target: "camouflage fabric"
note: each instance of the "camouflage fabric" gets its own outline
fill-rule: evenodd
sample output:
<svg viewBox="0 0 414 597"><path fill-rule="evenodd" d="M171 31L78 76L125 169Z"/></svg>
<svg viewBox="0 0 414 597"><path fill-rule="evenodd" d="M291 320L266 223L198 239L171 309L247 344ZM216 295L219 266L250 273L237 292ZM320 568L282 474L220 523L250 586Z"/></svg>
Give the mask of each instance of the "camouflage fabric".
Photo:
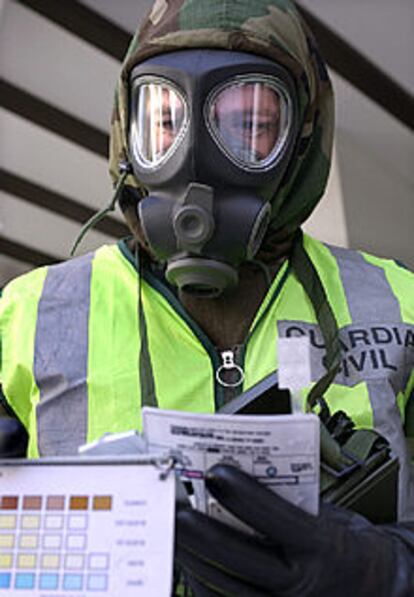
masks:
<svg viewBox="0 0 414 597"><path fill-rule="evenodd" d="M111 128L110 159L110 171L115 183L119 177L118 166L120 161L129 159L127 145L128 109L128 81L131 70L138 63L155 55L186 48L214 48L248 52L272 59L287 69L295 81L298 94L301 126L294 153L282 183L272 201L273 210L271 226L267 236L265 249L270 252L308 217L324 192L329 171L333 131L333 94L326 68L311 33L291 1L282 0L157 0L152 9L132 40L123 64L116 91ZM131 174L127 180L127 184L144 188Z"/></svg>

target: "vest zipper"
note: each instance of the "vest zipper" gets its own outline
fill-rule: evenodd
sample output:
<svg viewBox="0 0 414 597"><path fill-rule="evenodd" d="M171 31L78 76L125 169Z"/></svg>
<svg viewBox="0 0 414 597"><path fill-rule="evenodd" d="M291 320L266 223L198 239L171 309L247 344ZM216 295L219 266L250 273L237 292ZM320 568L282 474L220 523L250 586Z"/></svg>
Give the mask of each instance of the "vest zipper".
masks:
<svg viewBox="0 0 414 597"><path fill-rule="evenodd" d="M217 372L220 367L224 365L224 360L223 353L227 353L226 358L226 365L231 364L243 371L243 381L244 379L244 364L247 345L249 341L260 324L279 295L290 272L290 263L288 263L280 278L271 298L253 327L249 332L243 344L234 346L231 350L219 352L208 337L193 319L192 319L174 294L163 281L158 278L148 270L144 270L142 274L145 281L162 295L187 324L196 336L210 357L215 378L215 392L214 399L216 411L223 405L239 395L243 389L243 382L234 387L224 387L217 380ZM119 247L124 256L135 266L135 262L127 246L121 240Z"/></svg>
<svg viewBox="0 0 414 597"><path fill-rule="evenodd" d="M223 360L223 353L227 353L227 361L243 372L243 380L244 382L245 355L248 343L263 320L279 295L290 272L290 263L288 263L286 268L281 277L274 291L270 300L250 331L248 333L243 344L237 345L231 350L221 352ZM234 387L226 388L216 382L216 408L218 409L226 403L235 398L243 392L243 383L241 383Z"/></svg>
<svg viewBox="0 0 414 597"><path fill-rule="evenodd" d="M229 402L240 394L243 386L244 378L244 372L243 368L240 364L243 351L243 345L237 345L230 350L221 351L222 364L215 370L216 386L216 408L219 409L225 404Z"/></svg>
<svg viewBox="0 0 414 597"><path fill-rule="evenodd" d="M217 371L224 363L222 353L219 353L217 349L208 337L193 319L188 314L172 291L160 280L150 272L144 271L144 280L161 293L169 303L181 316L196 336L210 357L215 378L215 386L214 399L216 412L226 403L235 398L243 392L243 382L235 387L223 387L217 380ZM279 281L266 307L263 311L253 327L249 332L243 344L237 345L230 350L224 351L227 355L228 363L232 362L235 366L240 368L243 372L244 379L244 365L247 345L254 333L265 317L279 295L290 272L290 264L288 264Z"/></svg>

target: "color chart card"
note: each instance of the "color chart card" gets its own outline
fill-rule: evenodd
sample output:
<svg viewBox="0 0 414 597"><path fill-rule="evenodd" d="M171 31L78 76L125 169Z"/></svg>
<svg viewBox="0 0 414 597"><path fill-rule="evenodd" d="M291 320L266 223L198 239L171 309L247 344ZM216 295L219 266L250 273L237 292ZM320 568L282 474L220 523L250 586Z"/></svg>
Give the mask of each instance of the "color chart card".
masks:
<svg viewBox="0 0 414 597"><path fill-rule="evenodd" d="M28 597L84 597L89 596L132 597L170 597L172 577L175 488L173 474L163 479L155 465L131 463L96 463L62 464L25 461L20 464L0 464L0 595Z"/></svg>

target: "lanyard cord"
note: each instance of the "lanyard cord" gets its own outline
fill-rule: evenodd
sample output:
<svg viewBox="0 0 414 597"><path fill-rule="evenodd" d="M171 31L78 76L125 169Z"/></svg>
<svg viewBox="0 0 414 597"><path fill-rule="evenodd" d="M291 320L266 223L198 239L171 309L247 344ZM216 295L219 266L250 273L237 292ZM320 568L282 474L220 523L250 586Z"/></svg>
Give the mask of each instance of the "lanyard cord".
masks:
<svg viewBox="0 0 414 597"><path fill-rule="evenodd" d="M119 164L120 176L118 180L112 197L108 205L92 216L82 227L70 251L70 257L74 256L78 247L89 230L95 226L99 222L109 213L115 210L118 201L121 195L124 184L127 177L132 171L131 165L127 162L122 162Z"/></svg>

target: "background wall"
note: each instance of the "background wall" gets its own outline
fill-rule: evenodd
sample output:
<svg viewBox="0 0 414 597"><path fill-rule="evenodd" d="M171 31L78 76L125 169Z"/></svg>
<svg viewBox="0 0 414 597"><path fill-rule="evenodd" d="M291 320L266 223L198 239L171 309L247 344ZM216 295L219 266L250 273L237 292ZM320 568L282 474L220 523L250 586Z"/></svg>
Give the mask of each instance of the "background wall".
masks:
<svg viewBox="0 0 414 597"><path fill-rule="evenodd" d="M91 0L58 2L54 0L0 0L0 286L12 277L37 265L66 257L82 222L109 200L111 187L106 165L107 135L114 86L124 45L151 3L147 0ZM308 231L331 243L359 248L399 259L414 268L412 233L414 218L414 139L410 122L398 120L398 106L404 100L414 115L414 68L412 60L414 53L414 10L412 0L370 0L342 2L338 0L303 0L299 3L317 17L334 37L342 38L398 84L394 99L397 118L378 104L381 88L371 87L370 99L345 78L340 66L331 72L336 90L337 129L333 167L326 197L305 227ZM125 234L121 216L116 214L87 236L81 253ZM355 60L351 66L357 73L363 71L363 60ZM327 60L333 64L337 59L328 52Z"/></svg>
<svg viewBox="0 0 414 597"><path fill-rule="evenodd" d="M372 99L368 97L335 72L331 71L336 96L336 160L331 187L319 209L308 223L308 227L315 235L334 243L370 251L380 255L398 259L414 270L414 244L413 240L414 208L414 137L412 130L378 105L375 100L381 90L374 87ZM299 5L305 6L352 46L362 53L411 95L411 111L414 112L413 94L414 90L414 3L410 0L349 0L343 3L339 0L300 0ZM398 112L399 96L396 92L392 99ZM355 72L362 67L357 60L353 66Z"/></svg>

